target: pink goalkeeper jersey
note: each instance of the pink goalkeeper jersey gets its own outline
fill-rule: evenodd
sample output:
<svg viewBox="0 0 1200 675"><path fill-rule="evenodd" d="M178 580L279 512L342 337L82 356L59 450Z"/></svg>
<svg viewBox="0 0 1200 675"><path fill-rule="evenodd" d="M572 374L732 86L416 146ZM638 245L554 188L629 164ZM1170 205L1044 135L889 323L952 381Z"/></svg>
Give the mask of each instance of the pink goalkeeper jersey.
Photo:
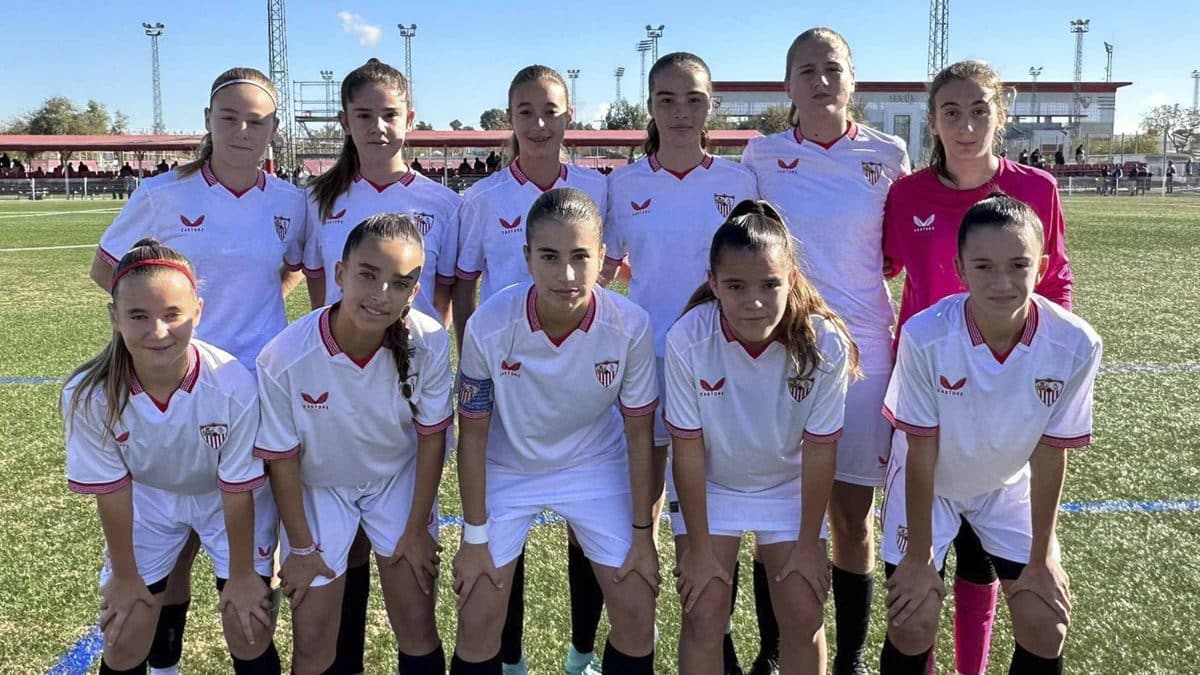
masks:
<svg viewBox="0 0 1200 675"><path fill-rule="evenodd" d="M892 185L886 201L884 223L884 256L891 260L894 273L906 270L899 316L899 328L915 314L931 306L943 298L965 290L955 270L958 227L969 208L997 190L1026 203L1036 212L1044 226L1045 251L1049 256L1049 267L1034 292L1068 309L1072 307L1073 276L1065 250L1064 220L1054 177L1047 172L1002 158L994 178L984 185L970 190L951 189L940 182L932 169L926 168L898 180Z"/></svg>

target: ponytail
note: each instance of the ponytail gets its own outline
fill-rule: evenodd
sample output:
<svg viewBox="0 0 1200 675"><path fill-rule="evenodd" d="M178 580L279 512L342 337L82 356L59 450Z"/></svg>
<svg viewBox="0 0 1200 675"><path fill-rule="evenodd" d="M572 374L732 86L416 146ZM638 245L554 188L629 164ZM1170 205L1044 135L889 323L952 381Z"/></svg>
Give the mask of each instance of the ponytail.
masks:
<svg viewBox="0 0 1200 675"><path fill-rule="evenodd" d="M318 206L318 214L323 222L331 217L337 198L348 190L360 168L359 156L351 135L346 133L340 154L332 168L311 181L312 193ZM345 114L357 91L366 84L377 84L390 89L407 100L409 96L409 86L406 78L400 71L376 58L370 58L365 64L350 72L343 80L341 86L341 110Z"/></svg>
<svg viewBox="0 0 1200 675"><path fill-rule="evenodd" d="M115 427L128 403L130 388L135 376L132 357L120 333L114 329L109 343L96 355L75 369L67 378L68 385L79 377L69 402L68 413L72 418L82 402L100 390L106 405L106 416L103 422L104 428L111 433L115 433ZM152 238L140 239L121 259L113 270L113 280L161 273L165 269L176 268L191 279L195 278L194 269L187 258L173 249L162 245ZM114 312L119 283L114 283L111 292L113 301L109 310Z"/></svg>
<svg viewBox="0 0 1200 675"><path fill-rule="evenodd" d="M383 345L391 351L397 372L400 390L408 404L415 424L418 410L412 399L414 393L409 374L411 357L414 350L409 347L410 331L407 324L409 309L405 309L402 313L400 318L386 329L384 334Z"/></svg>
<svg viewBox="0 0 1200 675"><path fill-rule="evenodd" d="M821 359L811 316L820 316L831 324L848 346L848 369L853 379L862 376L859 351L841 317L829 307L815 287L800 269L795 241L776 210L766 201L743 200L731 212L727 219L714 234L710 248L709 275L714 278L722 254L727 250L739 250L755 252L775 251L791 264L790 276L792 281L782 318L775 330L776 338L784 344L790 361L798 376L809 378ZM700 284L689 299L682 314L709 302L719 302L707 281Z"/></svg>

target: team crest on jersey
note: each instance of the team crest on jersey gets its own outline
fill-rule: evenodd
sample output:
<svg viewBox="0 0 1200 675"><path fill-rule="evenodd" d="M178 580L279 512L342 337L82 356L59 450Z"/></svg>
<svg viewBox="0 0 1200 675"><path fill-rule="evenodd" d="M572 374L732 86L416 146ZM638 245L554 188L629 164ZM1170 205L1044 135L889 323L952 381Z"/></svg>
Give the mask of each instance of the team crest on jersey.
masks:
<svg viewBox="0 0 1200 675"><path fill-rule="evenodd" d="M290 227L290 218L285 216L274 216L274 226L276 234L281 242L285 240L288 231Z"/></svg>
<svg viewBox="0 0 1200 675"><path fill-rule="evenodd" d="M619 361L613 360L608 360L595 363L594 368L595 375L600 384L606 388L610 387L615 380L619 367Z"/></svg>
<svg viewBox="0 0 1200 675"><path fill-rule="evenodd" d="M717 209L722 216L727 218L734 207L734 195L726 194L714 194L714 202Z"/></svg>
<svg viewBox="0 0 1200 675"><path fill-rule="evenodd" d="M906 526L898 526L896 533L896 544L899 552L902 554L906 553L908 542L908 531Z"/></svg>
<svg viewBox="0 0 1200 675"><path fill-rule="evenodd" d="M1053 406L1061 394L1065 383L1062 380L1046 378L1048 379L1035 379L1035 390L1041 401L1048 407Z"/></svg>
<svg viewBox="0 0 1200 675"><path fill-rule="evenodd" d="M211 447L215 450L220 450L227 437L229 427L225 424L211 423L199 426L199 433L203 440Z"/></svg>
<svg viewBox="0 0 1200 675"><path fill-rule="evenodd" d="M723 389L726 383L726 378L722 377L714 382L710 382L702 378L699 381L701 390L700 394L702 397L711 396L724 396Z"/></svg>
<svg viewBox="0 0 1200 675"><path fill-rule="evenodd" d="M882 176L883 166L881 162L871 162L863 161L861 164L864 176L871 185L876 185Z"/></svg>
<svg viewBox="0 0 1200 675"><path fill-rule="evenodd" d="M427 236L434 226L434 215L429 213L419 212L412 212L412 218L422 236Z"/></svg>
<svg viewBox="0 0 1200 675"><path fill-rule="evenodd" d="M180 214L179 218L182 225L181 231L186 232L193 232L201 230L206 216L203 214L193 219L189 219L186 215Z"/></svg>
<svg viewBox="0 0 1200 675"><path fill-rule="evenodd" d="M814 383L814 379L810 377L795 376L788 379L787 384L788 390L793 399L798 403L802 403L811 391Z"/></svg>

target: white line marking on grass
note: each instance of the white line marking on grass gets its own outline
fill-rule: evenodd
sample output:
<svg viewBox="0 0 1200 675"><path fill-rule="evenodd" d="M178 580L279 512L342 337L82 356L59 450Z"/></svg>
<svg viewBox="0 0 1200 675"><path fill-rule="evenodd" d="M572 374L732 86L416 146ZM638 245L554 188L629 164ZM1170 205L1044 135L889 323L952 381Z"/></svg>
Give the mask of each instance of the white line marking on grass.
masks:
<svg viewBox="0 0 1200 675"><path fill-rule="evenodd" d="M6 219L22 217L35 217L46 216L67 215L101 213L115 213L120 211L120 208L108 208L104 209L96 209L72 211L27 212L11 213L0 214L0 219Z"/></svg>
<svg viewBox="0 0 1200 675"><path fill-rule="evenodd" d="M6 248L0 249L0 253L29 252L72 249L89 248L95 248L97 244L81 244L77 245L66 245L56 246L34 247Z"/></svg>

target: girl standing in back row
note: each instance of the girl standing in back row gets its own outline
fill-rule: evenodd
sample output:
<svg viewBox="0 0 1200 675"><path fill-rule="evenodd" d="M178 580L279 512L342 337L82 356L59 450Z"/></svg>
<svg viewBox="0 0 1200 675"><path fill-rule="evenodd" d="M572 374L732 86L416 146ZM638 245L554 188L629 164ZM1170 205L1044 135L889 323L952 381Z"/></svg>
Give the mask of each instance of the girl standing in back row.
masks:
<svg viewBox="0 0 1200 675"><path fill-rule="evenodd" d="M841 35L828 28L813 28L799 35L788 50L784 80L792 103L790 118L793 129L750 141L741 160L757 175L760 196L778 207L787 225L799 242L803 270L828 304L842 317L860 351L863 378L850 385L846 398L846 430L838 445L837 470L829 507L833 552L833 588L837 634L834 670L836 674L866 672L862 654L867 633L873 588L873 558L872 511L875 487L882 487L890 449L891 429L879 413L892 365L893 313L883 275L882 237L884 204L890 185L910 169L903 140L854 123L850 109L856 82L850 47Z"/></svg>
<svg viewBox="0 0 1200 675"><path fill-rule="evenodd" d="M1073 291L1073 276L1065 252L1064 220L1055 179L1043 170L1010 161L996 154L1005 128L1008 101L1011 96L997 72L982 61L963 61L949 66L935 77L929 88L928 121L934 139L930 166L896 182L889 192L885 210L884 253L888 274L906 273L900 307L897 340L909 318L947 296L965 289L954 265L957 232L967 209L997 189L1031 206L1042 224L1048 267L1035 289L1038 294L1070 310ZM954 621L956 672L966 675L982 675L987 669L989 646L999 588L996 573L974 530L965 519L955 540ZM894 444L904 443L903 434L896 433Z"/></svg>

